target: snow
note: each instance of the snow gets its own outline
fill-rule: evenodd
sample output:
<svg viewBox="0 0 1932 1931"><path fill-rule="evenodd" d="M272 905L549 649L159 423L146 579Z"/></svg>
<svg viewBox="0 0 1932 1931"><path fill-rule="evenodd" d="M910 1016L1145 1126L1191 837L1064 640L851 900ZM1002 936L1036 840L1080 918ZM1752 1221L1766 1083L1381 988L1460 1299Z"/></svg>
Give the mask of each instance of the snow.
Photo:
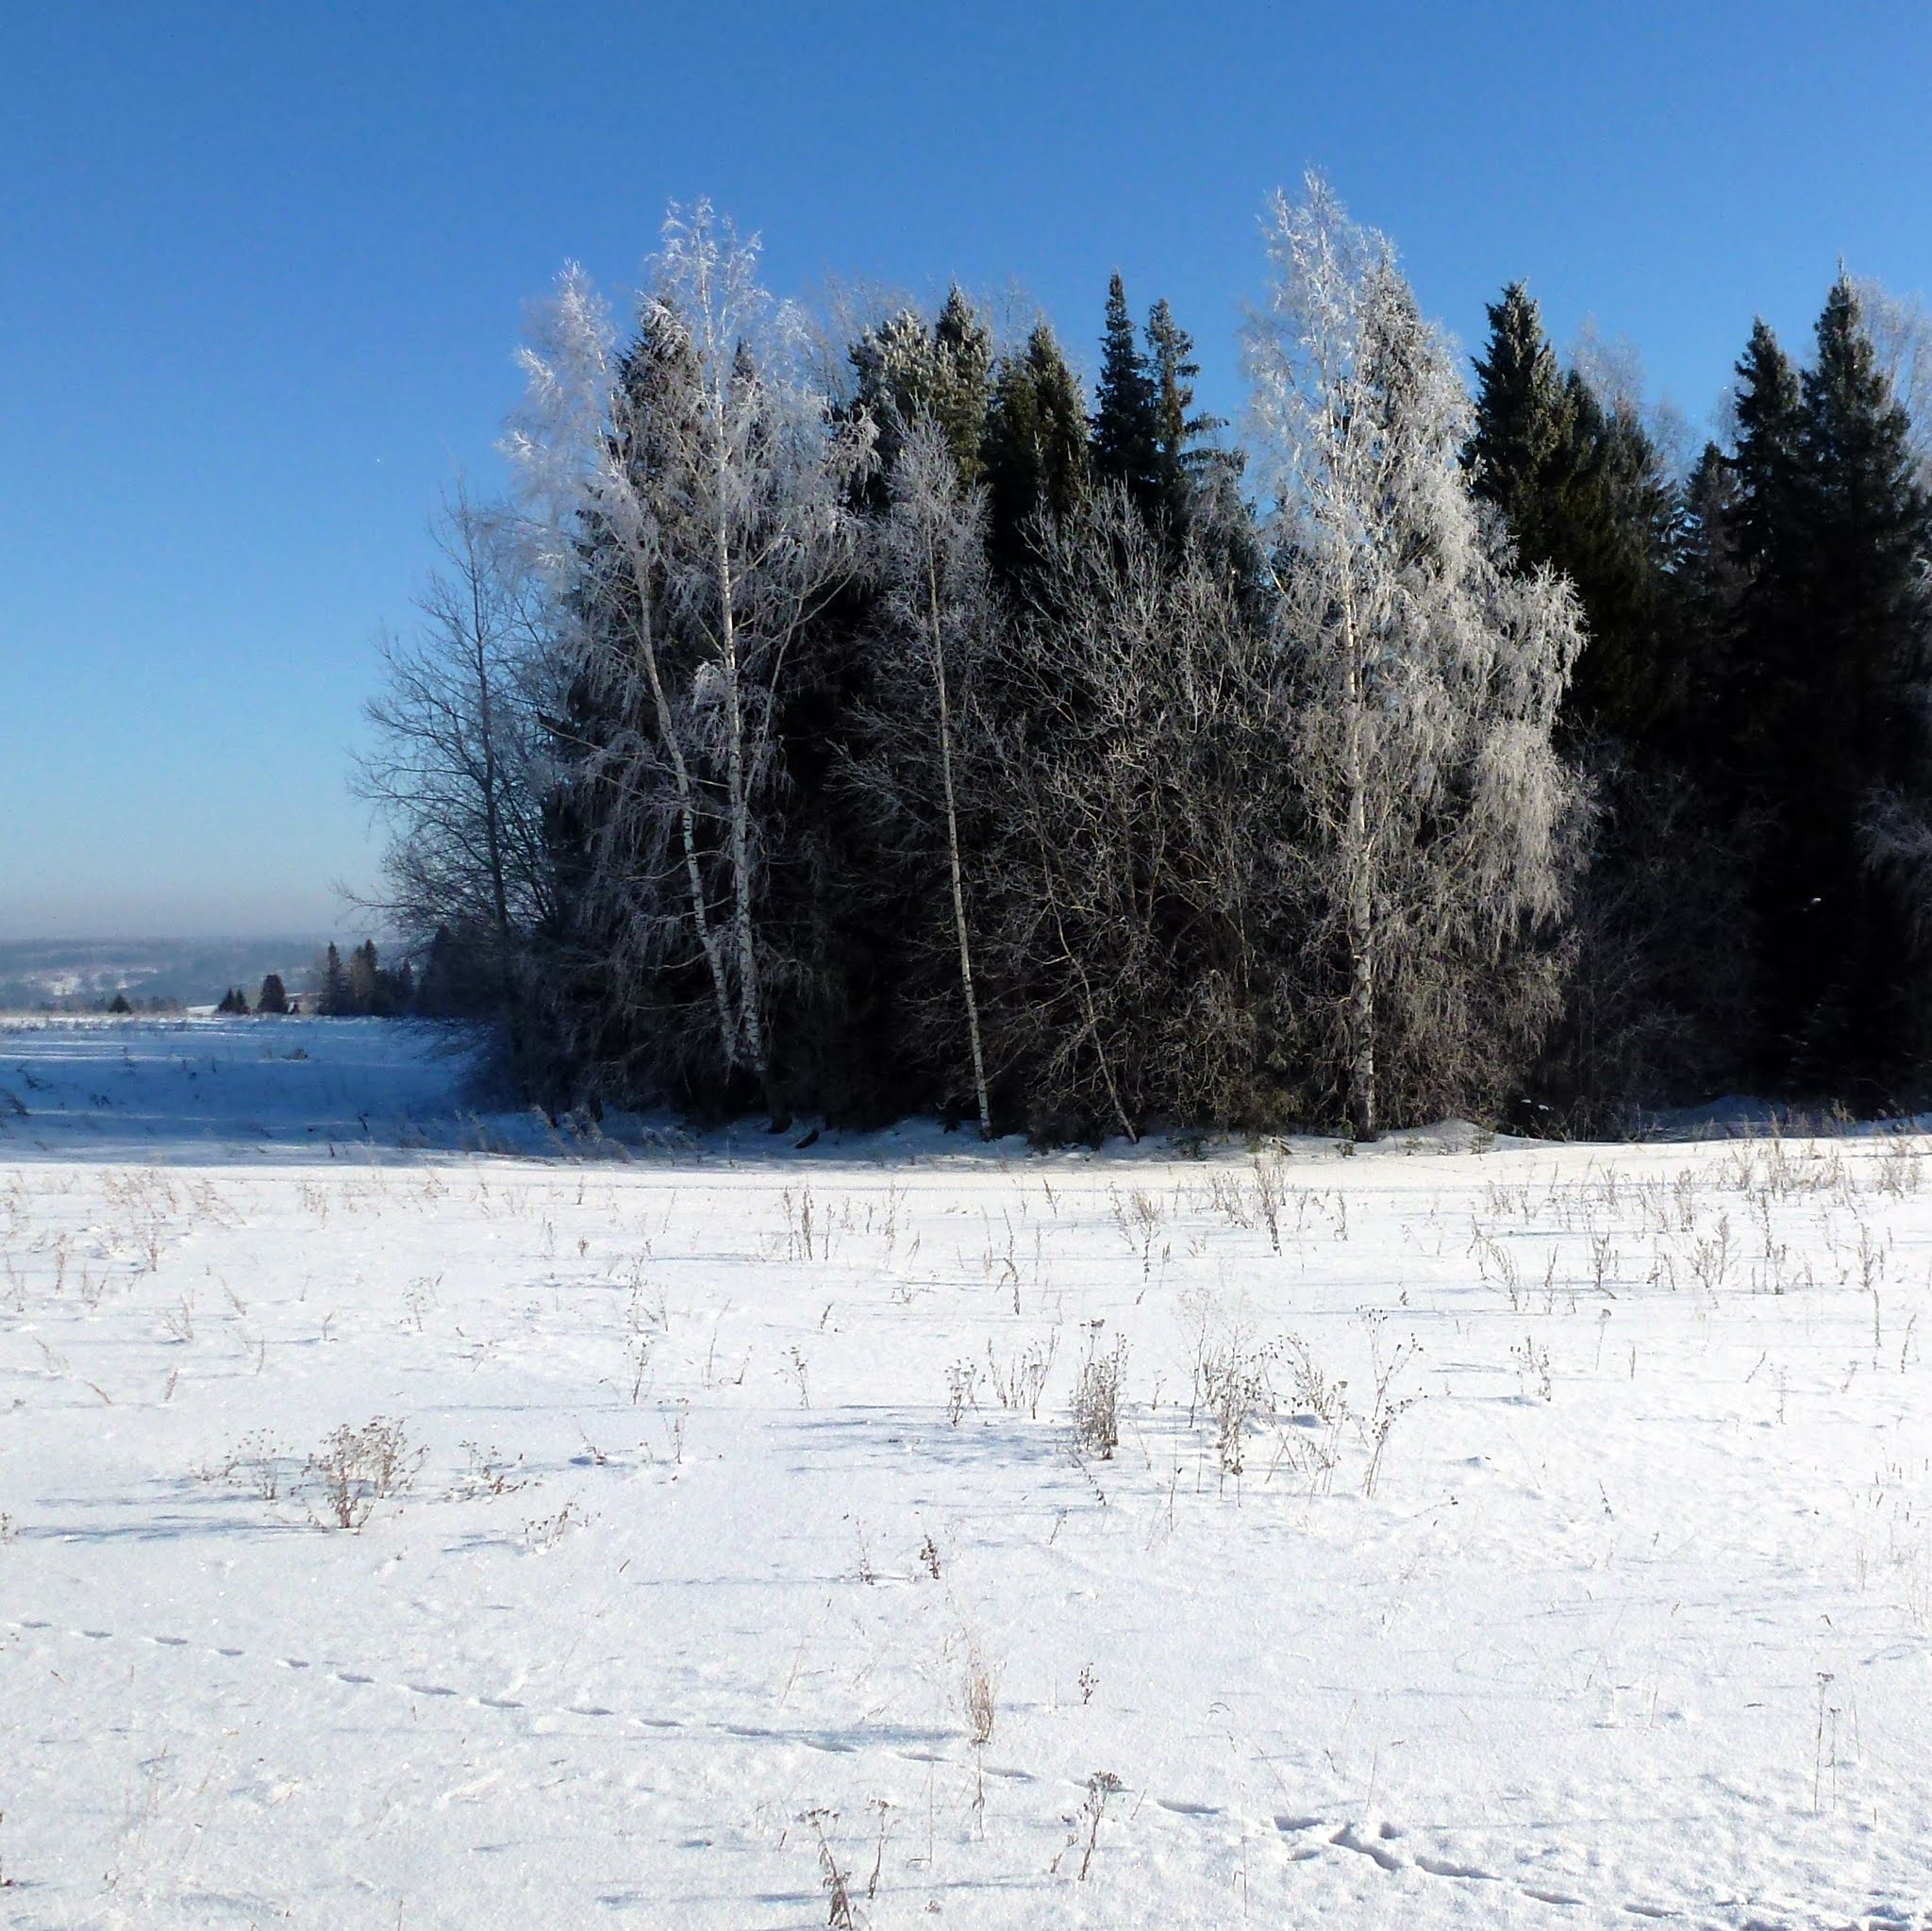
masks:
<svg viewBox="0 0 1932 1931"><path fill-rule="evenodd" d="M791 1148L751 1131L690 1138L655 1122L610 1140L463 1111L456 1058L427 1030L377 1023L245 1020L0 1024L0 1919L14 1926L824 1925L831 1862L860 1924L1203 1926L1244 1923L1880 1925L1932 1923L1932 1420L1926 1398L1932 1219L1923 1140L1886 1137L1603 1146L1496 1143L1460 1129L1380 1142L1039 1155L917 1127ZM310 1457L378 1417L401 1431L398 1492L346 1497L360 1528L337 1527ZM1081 1366L1124 1345L1118 1452L1080 1451L1070 1421ZM1233 1475L1202 1381L1253 1391ZM968 1676L991 1686L991 1736L974 1743ZM1048 1365L1036 1414L1020 1390L1028 1353Z"/></svg>

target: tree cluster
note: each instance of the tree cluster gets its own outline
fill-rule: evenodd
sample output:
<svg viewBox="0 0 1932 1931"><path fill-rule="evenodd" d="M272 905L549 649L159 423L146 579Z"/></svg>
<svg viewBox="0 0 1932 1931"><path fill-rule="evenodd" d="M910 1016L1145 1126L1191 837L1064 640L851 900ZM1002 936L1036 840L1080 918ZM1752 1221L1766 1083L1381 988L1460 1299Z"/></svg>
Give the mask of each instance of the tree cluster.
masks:
<svg viewBox="0 0 1932 1931"><path fill-rule="evenodd" d="M1924 455L1849 282L1833 290L1811 369L1792 370L1761 326L1741 366L1735 438L1674 476L1635 395L1595 368L1562 368L1522 286L1504 293L1472 394L1382 237L1355 225L1316 179L1267 210L1268 282L1242 341L1251 403L1240 443L1195 408L1193 346L1164 301L1141 328L1115 276L1091 394L1044 321L1006 341L957 288L935 315L883 308L839 341L759 287L757 253L705 206L670 220L650 283L620 326L578 271L566 271L523 352L528 395L506 440L518 488L507 506L452 502L421 629L390 644L360 786L392 828L385 915L422 962L418 1007L497 1019L517 1082L549 1107L650 1104L867 1122L922 1109L1049 1137L1140 1132L1151 1122L1352 1126L1524 1107L1588 1122L1747 1081L1882 1102L1916 1081L1927 1048L1915 981L1932 911ZM370 946L325 971L324 1005L382 996ZM1909 372L1912 331L1891 312L1891 366Z"/></svg>
<svg viewBox="0 0 1932 1931"><path fill-rule="evenodd" d="M1562 741L1594 776L1597 802L1590 865L1574 908L1575 962L1545 1085L1586 1113L1694 1095L1731 1085L1881 1108L1922 1091L1929 1047L1922 943L1932 905L1928 674L1932 673L1932 510L1923 445L1886 365L1910 375L1912 337L1890 321L1886 358L1864 322L1869 296L1841 275L1819 316L1812 361L1799 369L1760 320L1739 360L1729 442L1707 444L1682 478L1673 477L1633 399L1560 370L1525 289L1513 285L1492 308L1469 457L1475 488L1503 516L1522 558L1560 570L1577 588L1589 630L1563 717Z"/></svg>
<svg viewBox="0 0 1932 1931"><path fill-rule="evenodd" d="M414 966L408 960L394 970L379 965L376 943L369 939L351 952L345 965L337 945L331 941L315 969L316 997L314 1011L323 1017L400 1017L416 1010L418 994Z"/></svg>

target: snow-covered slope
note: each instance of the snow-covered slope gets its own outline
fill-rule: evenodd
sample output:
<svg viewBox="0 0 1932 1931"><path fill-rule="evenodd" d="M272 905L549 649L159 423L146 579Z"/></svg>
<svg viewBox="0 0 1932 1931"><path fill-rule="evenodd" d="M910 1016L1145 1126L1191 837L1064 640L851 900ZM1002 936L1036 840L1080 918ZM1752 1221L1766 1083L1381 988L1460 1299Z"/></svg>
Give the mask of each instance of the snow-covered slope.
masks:
<svg viewBox="0 0 1932 1931"><path fill-rule="evenodd" d="M923 1128L792 1152L753 1134L586 1159L523 1122L460 1123L448 1061L406 1028L249 1022L0 1034L0 1920L18 1925L744 1926L894 1925L1553 1924L1893 1925L1932 1922L1931 1197L1918 1140L1470 1149L1466 1136L1192 1160L974 1150ZM1118 1445L1074 1425L1118 1364ZM466 1130L547 1155L455 1152Z"/></svg>

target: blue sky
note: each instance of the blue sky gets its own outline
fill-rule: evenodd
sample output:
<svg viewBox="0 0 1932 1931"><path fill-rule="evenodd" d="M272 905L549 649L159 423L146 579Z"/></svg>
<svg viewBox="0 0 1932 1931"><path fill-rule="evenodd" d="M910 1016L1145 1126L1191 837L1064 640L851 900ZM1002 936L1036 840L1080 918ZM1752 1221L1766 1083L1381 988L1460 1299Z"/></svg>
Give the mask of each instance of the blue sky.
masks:
<svg viewBox="0 0 1932 1931"><path fill-rule="evenodd" d="M1197 339L1210 404L1238 406L1233 331L1260 274L1256 218L1265 191L1321 165L1357 215L1394 235L1425 306L1473 348L1499 285L1526 275L1560 342L1588 316L1641 348L1653 381L1703 427L1757 311L1801 348L1839 258L1905 291L1932 288L1932 8L1838 6L198 6L0 8L0 937L353 928L331 886L371 881L378 844L342 782L381 625L408 624L437 492L459 471L489 486L524 305L573 256L613 290L633 281L669 200L705 192L766 240L769 280L788 293L831 271L940 292L950 275L990 291L1017 281L1091 361L1108 273L1121 268L1138 311L1164 293Z"/></svg>

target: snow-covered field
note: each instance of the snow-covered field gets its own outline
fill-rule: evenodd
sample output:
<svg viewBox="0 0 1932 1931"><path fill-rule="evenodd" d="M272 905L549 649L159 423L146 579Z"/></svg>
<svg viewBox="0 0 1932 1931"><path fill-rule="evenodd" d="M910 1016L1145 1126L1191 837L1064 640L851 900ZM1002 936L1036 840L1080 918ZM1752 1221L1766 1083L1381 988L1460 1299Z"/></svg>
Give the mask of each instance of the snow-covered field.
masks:
<svg viewBox="0 0 1932 1931"><path fill-rule="evenodd" d="M1721 1926L1932 1924L1932 1201L1924 1142L1876 1138L1607 1147L1483 1144L1463 1129L1376 1145L1036 1155L920 1129L793 1149L756 1133L619 1145L455 1115L456 1064L398 1025L248 1021L0 1027L0 1920L13 1926L887 1926L1627 1925L1634 1914ZM1118 1367L1118 1448L1105 1451L1106 1379Z"/></svg>

